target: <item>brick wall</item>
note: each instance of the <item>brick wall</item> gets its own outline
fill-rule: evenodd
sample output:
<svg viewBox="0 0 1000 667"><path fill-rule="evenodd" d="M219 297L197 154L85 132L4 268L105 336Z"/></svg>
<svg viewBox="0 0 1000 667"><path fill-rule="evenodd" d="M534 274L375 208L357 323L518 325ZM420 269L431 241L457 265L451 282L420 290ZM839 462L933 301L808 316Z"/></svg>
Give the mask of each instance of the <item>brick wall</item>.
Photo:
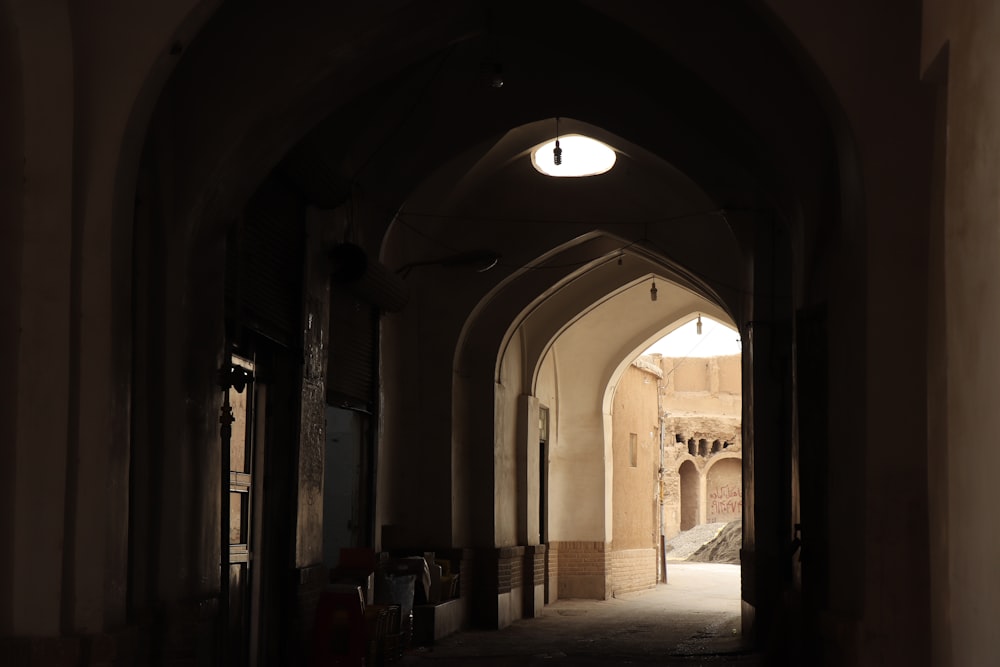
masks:
<svg viewBox="0 0 1000 667"><path fill-rule="evenodd" d="M524 559L525 549L522 545L518 547L506 547L498 549L497 558L497 593L505 593L522 586L524 577Z"/></svg>
<svg viewBox="0 0 1000 667"><path fill-rule="evenodd" d="M563 541L558 543L558 594L560 598L606 599L609 595L610 553L607 543L586 541L576 542Z"/></svg>
<svg viewBox="0 0 1000 667"><path fill-rule="evenodd" d="M529 618L540 615L544 602L544 592L546 553L546 545L530 545L525 547L524 566L524 584L525 588L524 599L524 616Z"/></svg>
<svg viewBox="0 0 1000 667"><path fill-rule="evenodd" d="M551 604L559 599L559 557L560 551L558 542L549 542L547 546L546 556L548 568L548 596L547 603Z"/></svg>
<svg viewBox="0 0 1000 667"><path fill-rule="evenodd" d="M648 549L635 549L617 550L611 552L611 588L614 594L648 589L655 587L657 574L656 549L650 548Z"/></svg>
<svg viewBox="0 0 1000 667"><path fill-rule="evenodd" d="M546 545L534 545L526 548L525 553L525 584L529 586L540 585L544 583L546 553Z"/></svg>

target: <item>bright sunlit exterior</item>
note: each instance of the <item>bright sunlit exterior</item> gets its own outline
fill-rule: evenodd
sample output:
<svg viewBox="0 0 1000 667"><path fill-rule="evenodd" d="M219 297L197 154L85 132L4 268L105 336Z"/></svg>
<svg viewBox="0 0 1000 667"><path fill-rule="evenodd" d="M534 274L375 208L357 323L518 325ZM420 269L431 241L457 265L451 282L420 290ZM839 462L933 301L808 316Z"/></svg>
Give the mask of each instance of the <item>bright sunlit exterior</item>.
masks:
<svg viewBox="0 0 1000 667"><path fill-rule="evenodd" d="M556 166L554 159L555 140L547 142L535 148L531 154L533 166L541 173L556 177L582 177L602 174L610 170L616 162L616 152L604 143L582 135L571 134L559 137L560 148L562 149L562 163Z"/></svg>
<svg viewBox="0 0 1000 667"><path fill-rule="evenodd" d="M678 328L656 342L646 350L643 354L661 354L667 357L681 358L686 357L708 357L741 354L741 344L738 332L726 325L702 315L702 334L697 334L697 317Z"/></svg>

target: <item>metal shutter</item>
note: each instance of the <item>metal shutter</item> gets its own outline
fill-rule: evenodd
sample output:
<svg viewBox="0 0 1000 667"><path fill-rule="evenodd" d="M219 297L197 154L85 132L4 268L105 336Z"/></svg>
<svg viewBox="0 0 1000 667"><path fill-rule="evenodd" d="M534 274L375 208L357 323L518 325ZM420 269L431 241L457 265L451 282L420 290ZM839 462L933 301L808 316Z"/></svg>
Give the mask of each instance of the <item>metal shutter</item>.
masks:
<svg viewBox="0 0 1000 667"><path fill-rule="evenodd" d="M327 383L327 401L331 405L371 410L375 395L377 329L379 312L376 307L353 294L349 288L335 283L331 288L330 331Z"/></svg>
<svg viewBox="0 0 1000 667"><path fill-rule="evenodd" d="M301 345L298 334L300 329L303 272L305 207L299 196L272 178L265 182L249 201L238 223L230 233L228 244L227 289L227 312L238 328L247 328L290 347Z"/></svg>

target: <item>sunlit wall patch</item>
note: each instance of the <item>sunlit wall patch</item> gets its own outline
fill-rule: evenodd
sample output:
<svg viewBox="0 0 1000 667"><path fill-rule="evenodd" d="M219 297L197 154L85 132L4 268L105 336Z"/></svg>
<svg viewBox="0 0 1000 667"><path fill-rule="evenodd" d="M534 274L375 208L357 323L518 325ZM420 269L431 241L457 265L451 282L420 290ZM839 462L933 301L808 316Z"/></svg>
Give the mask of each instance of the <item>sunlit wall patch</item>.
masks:
<svg viewBox="0 0 1000 667"><path fill-rule="evenodd" d="M578 134L570 134L558 137L561 150L561 164L556 165L554 157L555 139L537 146L531 153L532 165L541 173L556 177L584 177L602 174L610 170L616 162L616 153L612 148L600 141Z"/></svg>

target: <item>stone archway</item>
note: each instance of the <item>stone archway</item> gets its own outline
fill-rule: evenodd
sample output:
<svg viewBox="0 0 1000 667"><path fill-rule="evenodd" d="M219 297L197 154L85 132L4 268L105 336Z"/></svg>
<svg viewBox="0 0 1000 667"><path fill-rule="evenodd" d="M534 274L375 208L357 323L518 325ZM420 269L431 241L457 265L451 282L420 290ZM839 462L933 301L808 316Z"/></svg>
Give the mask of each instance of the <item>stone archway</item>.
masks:
<svg viewBox="0 0 1000 667"><path fill-rule="evenodd" d="M687 530L699 524L700 510L700 474L693 461L685 460L679 467L680 482L681 530Z"/></svg>

